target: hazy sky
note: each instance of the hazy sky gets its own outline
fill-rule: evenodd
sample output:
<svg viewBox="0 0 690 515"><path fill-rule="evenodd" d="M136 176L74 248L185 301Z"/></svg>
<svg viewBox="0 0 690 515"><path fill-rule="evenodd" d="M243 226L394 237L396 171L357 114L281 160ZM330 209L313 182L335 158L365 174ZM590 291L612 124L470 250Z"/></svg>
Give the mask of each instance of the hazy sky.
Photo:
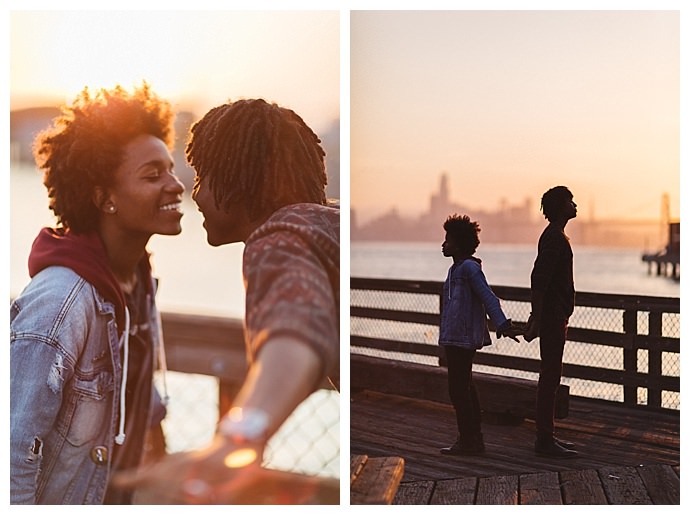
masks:
<svg viewBox="0 0 690 515"><path fill-rule="evenodd" d="M192 108L201 116L211 107L239 97L262 97L294 109L318 132L339 117L340 54L339 11L205 11L155 10L149 11L65 10L59 11L15 11L10 13L10 81L11 109L46 101L69 102L86 85L96 88L111 87L117 83L130 87L146 78L157 93L169 98L181 108Z"/></svg>
<svg viewBox="0 0 690 515"><path fill-rule="evenodd" d="M496 209L503 198L513 205L531 196L538 211L538 197L552 185L568 184L584 218L593 210L596 217L658 218L664 191L670 195L672 216L679 216L680 185L679 104L679 13L668 11L431 11L353 11L350 22L351 128L351 203L361 222L398 206L400 213L415 215L427 209L429 196L437 190L441 172L449 174L451 199L470 208Z"/></svg>

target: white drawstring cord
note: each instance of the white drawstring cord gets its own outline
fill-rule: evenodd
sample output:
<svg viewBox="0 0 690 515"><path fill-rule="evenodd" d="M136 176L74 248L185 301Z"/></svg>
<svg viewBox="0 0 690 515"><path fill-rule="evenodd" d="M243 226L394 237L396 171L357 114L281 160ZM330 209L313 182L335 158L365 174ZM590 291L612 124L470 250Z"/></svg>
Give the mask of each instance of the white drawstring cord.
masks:
<svg viewBox="0 0 690 515"><path fill-rule="evenodd" d="M161 400L163 405L167 406L169 401L169 397L167 383L167 363L164 340L162 332L162 324L160 312L156 309L156 315L158 326L158 352L159 364L161 371L164 392Z"/></svg>
<svg viewBox="0 0 690 515"><path fill-rule="evenodd" d="M126 436L124 431L125 429L126 403L126 387L128 371L129 336L130 326L130 319L129 310L125 306L125 329L122 336L124 340L124 356L123 361L120 400L120 409L119 432L115 438L115 443L119 445L123 445Z"/></svg>

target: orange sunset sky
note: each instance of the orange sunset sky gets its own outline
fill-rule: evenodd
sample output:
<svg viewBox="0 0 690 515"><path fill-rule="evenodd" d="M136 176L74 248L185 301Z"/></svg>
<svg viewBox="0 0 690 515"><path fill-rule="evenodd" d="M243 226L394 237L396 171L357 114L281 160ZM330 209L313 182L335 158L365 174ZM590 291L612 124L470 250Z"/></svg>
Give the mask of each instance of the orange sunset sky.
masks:
<svg viewBox="0 0 690 515"><path fill-rule="evenodd" d="M239 97L262 97L294 109L317 131L339 119L340 47L338 11L307 11L153 10L139 11L129 6L119 10L99 10L13 11L9 13L10 41L9 63L10 105L12 109L41 105L70 102L85 85L92 88L111 87L117 83L130 87L146 79L159 94L171 99L178 108L192 110L200 117L211 107Z"/></svg>
<svg viewBox="0 0 690 515"><path fill-rule="evenodd" d="M680 217L680 80L681 2L631 2L631 10L547 10L543 2L459 2L457 11L368 10L383 2L321 2L327 10L289 9L282 11L217 11L200 2L208 10L131 10L141 3L124 2L121 10L20 11L26 3L12 2L9 18L9 108L68 101L84 86L132 85L144 78L181 108L201 112L230 98L261 96L295 108L317 132L341 118L342 202L354 208L361 223L396 206L403 215L421 214L438 185L441 172L449 174L451 200L474 209L496 210L503 201L521 205L528 196L536 207L542 191L560 182L573 189L582 217L652 219L660 217L662 194L669 194L671 217ZM561 2L562 7L591 4L607 8L614 3ZM479 6L500 7L494 10L477 10ZM406 2L417 10L421 2ZM503 10L510 4L523 10Z"/></svg>
<svg viewBox="0 0 690 515"><path fill-rule="evenodd" d="M470 208L492 210L499 207L503 198L511 205L522 204L528 196L538 211L540 194L556 184L566 184L573 192L582 217L659 219L664 192L669 194L671 217L680 217L680 15L678 11L521 11L357 11L351 16L351 205L362 223L396 206L402 215L416 215L427 209L430 195L437 190L441 172L448 173L451 200Z"/></svg>

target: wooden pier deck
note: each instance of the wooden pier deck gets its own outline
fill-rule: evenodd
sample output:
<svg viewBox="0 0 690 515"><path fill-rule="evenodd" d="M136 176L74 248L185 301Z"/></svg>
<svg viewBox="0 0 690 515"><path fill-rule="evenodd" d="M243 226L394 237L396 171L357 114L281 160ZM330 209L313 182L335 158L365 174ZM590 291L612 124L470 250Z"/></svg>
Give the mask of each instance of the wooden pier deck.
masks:
<svg viewBox="0 0 690 515"><path fill-rule="evenodd" d="M572 459L537 458L533 451L535 423L528 419L512 425L493 424L485 419L483 426L487 454L476 457L455 457L440 455L439 448L453 442L456 431L452 407L447 404L369 391L352 393L350 409L350 450L352 454L374 457L395 456L404 459L404 473L393 502L397 504L680 504L680 417L678 413L648 412L594 400L571 398L568 418L557 421L557 435L576 444L580 455Z"/></svg>

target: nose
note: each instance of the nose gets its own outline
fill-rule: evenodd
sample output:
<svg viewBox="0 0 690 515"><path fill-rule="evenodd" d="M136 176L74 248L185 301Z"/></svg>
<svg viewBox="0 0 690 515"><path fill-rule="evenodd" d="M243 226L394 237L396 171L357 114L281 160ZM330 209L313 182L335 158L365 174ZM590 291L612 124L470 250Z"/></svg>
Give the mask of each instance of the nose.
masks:
<svg viewBox="0 0 690 515"><path fill-rule="evenodd" d="M177 176L171 173L169 176L170 179L166 185L167 190L177 194L181 194L185 191L185 187L183 183L179 179Z"/></svg>

